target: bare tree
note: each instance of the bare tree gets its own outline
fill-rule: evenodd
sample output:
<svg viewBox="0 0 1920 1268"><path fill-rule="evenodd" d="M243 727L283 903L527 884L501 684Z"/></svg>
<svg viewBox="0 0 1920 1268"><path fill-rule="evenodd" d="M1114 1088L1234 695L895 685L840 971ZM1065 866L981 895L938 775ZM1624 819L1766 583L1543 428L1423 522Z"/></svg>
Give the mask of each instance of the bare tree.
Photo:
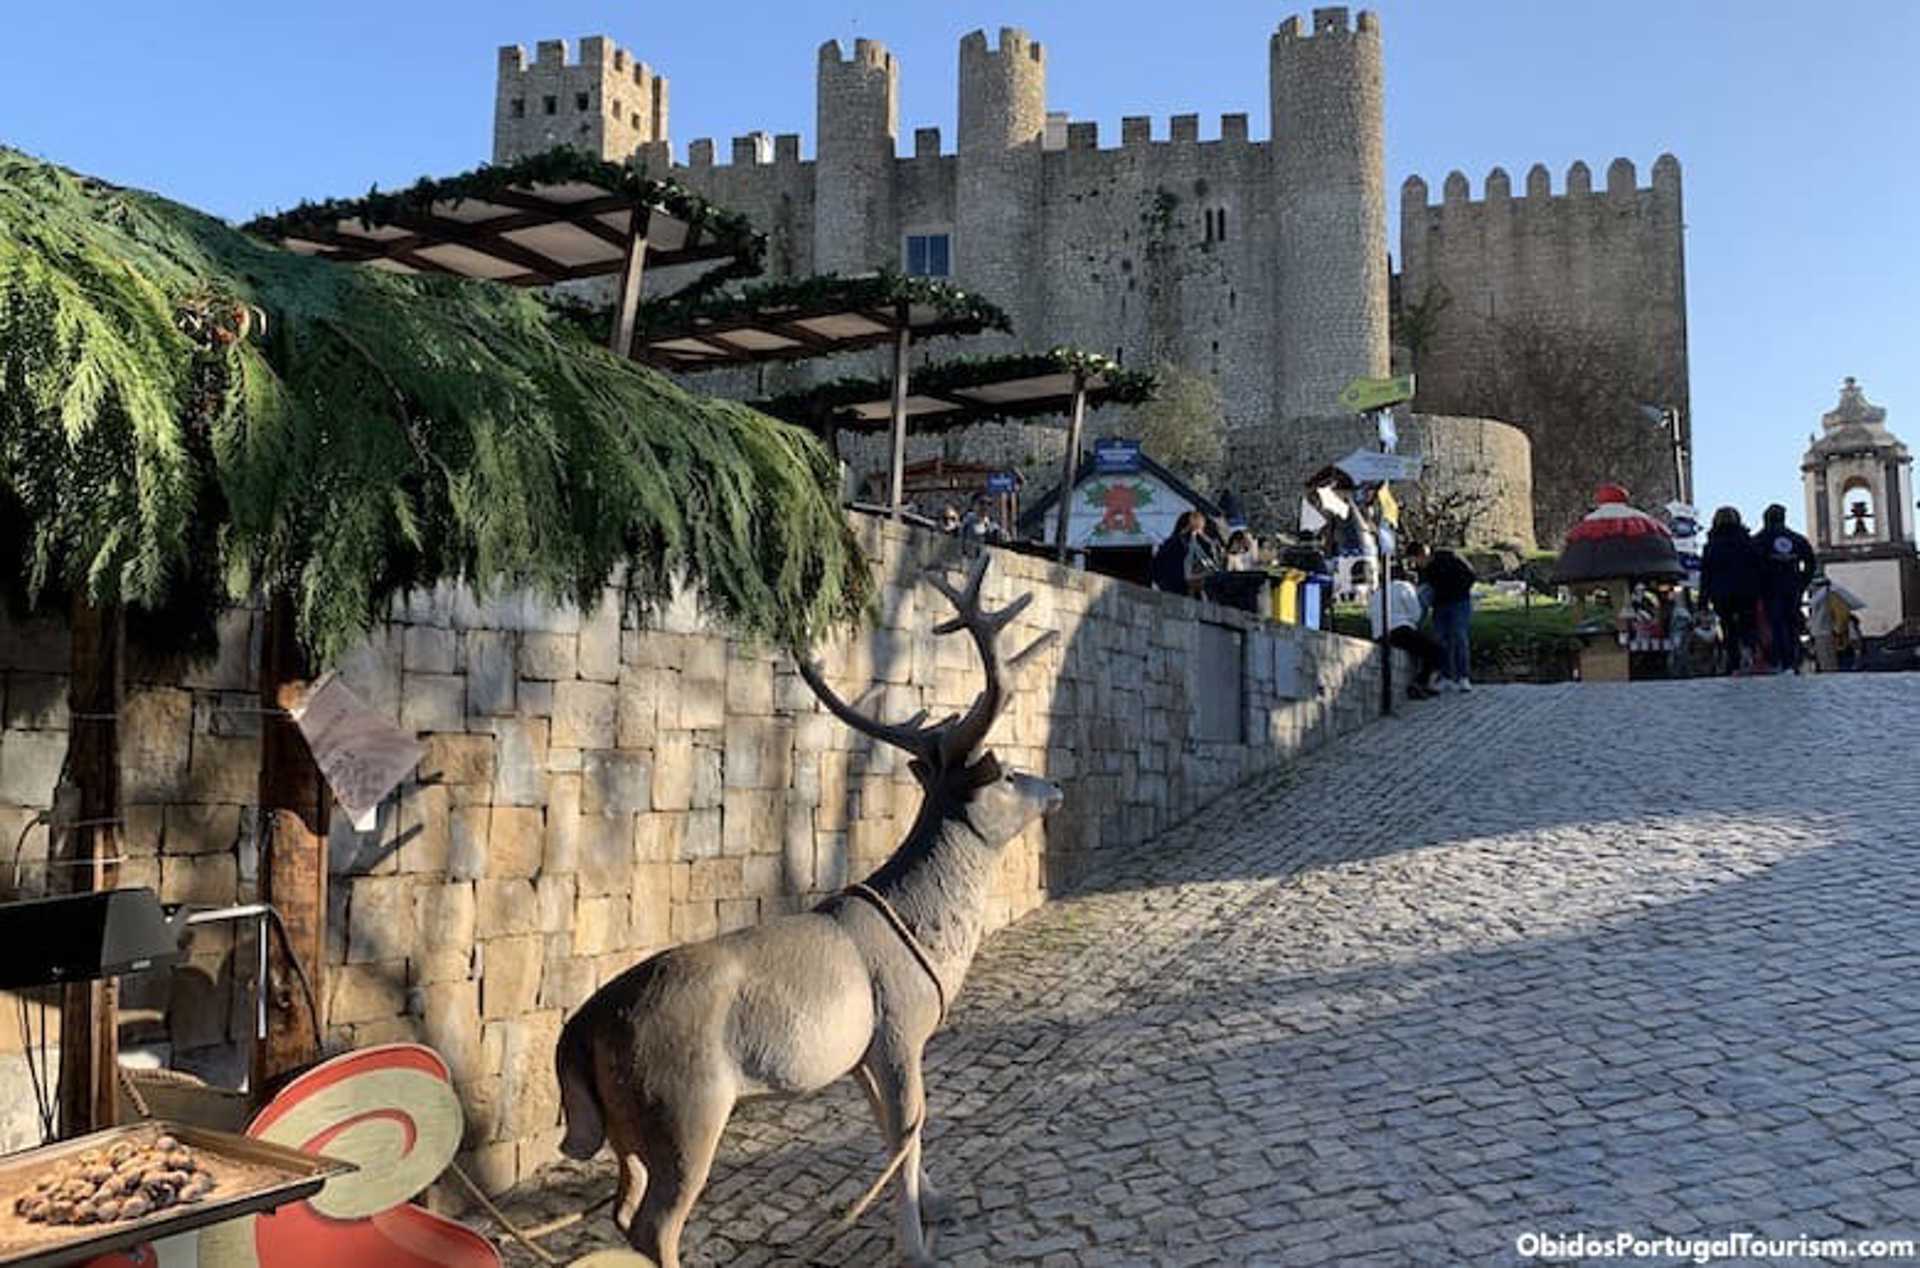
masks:
<svg viewBox="0 0 1920 1268"><path fill-rule="evenodd" d="M1165 360L1156 363L1153 371L1160 381L1160 390L1154 399L1103 421L1105 434L1141 440L1144 452L1204 493L1213 491L1223 464L1225 437L1224 410L1218 388L1211 377Z"/></svg>
<svg viewBox="0 0 1920 1268"><path fill-rule="evenodd" d="M1434 479L1402 487L1400 528L1406 539L1438 546L1461 546L1478 541L1480 528L1498 501L1490 470L1482 467L1472 467L1449 474L1444 483Z"/></svg>
<svg viewBox="0 0 1920 1268"><path fill-rule="evenodd" d="M1542 542L1554 542L1590 507L1593 489L1603 481L1624 484L1643 505L1662 501L1674 494L1670 447L1658 427L1650 424L1639 407L1645 402L1674 399L1671 387L1656 381L1657 375L1637 358L1623 339L1608 333L1533 322L1491 322L1477 371L1455 401L1446 402L1447 411L1496 418L1522 427L1531 441L1536 534Z"/></svg>

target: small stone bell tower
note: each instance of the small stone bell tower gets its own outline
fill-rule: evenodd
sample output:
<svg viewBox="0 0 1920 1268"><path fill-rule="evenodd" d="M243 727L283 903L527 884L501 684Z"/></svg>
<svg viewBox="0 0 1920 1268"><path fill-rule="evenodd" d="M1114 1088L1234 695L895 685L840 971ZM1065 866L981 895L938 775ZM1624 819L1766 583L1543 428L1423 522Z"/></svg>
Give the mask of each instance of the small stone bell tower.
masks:
<svg viewBox="0 0 1920 1268"><path fill-rule="evenodd" d="M1886 410L1869 402L1854 378L1844 380L1837 407L1822 417L1822 434L1812 438L1802 465L1809 534L1824 571L1836 582L1859 594L1869 606L1861 615L1863 632L1870 637L1886 634L1907 622L1920 620L1920 550L1916 549L1912 456L1907 447L1885 427Z"/></svg>

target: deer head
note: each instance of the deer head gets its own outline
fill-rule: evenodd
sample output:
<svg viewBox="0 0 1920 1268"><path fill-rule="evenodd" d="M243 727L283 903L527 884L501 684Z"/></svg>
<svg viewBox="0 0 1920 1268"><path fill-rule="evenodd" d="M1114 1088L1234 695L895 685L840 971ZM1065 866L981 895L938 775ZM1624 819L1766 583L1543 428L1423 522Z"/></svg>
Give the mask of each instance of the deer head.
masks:
<svg viewBox="0 0 1920 1268"><path fill-rule="evenodd" d="M979 597L989 558L982 553L971 566L965 586L956 590L939 570L929 569L927 579L956 609L955 617L933 628L937 636L964 631L971 635L982 660L985 686L966 713L929 723L924 709L902 723L888 724L863 714L845 702L827 685L818 665L800 658L798 671L827 709L852 729L910 754L909 768L923 789L924 800L915 831L948 819L960 821L994 848L1006 844L1029 824L1058 806L1063 797L1056 785L1030 775L1004 770L985 745L986 737L1008 701L1007 681L1034 655L1055 640L1058 632L1047 632L1003 665L997 646L998 635L1033 599L1030 592L997 611L986 611Z"/></svg>

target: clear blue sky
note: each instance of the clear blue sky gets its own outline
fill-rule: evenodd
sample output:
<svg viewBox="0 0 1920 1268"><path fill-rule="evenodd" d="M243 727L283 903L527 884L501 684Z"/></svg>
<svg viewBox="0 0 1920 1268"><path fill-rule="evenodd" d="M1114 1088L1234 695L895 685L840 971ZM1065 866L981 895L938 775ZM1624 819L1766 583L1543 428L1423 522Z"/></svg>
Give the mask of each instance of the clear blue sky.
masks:
<svg viewBox="0 0 1920 1268"><path fill-rule="evenodd" d="M1920 65L1920 6L1906 1L1786 3L1768 0L1627 0L1601 5L1525 0L1384 0L1389 191L1417 172L1437 191L1450 168L1468 173L1477 197L1488 168L1504 165L1519 186L1533 161L1547 163L1558 191L1570 162L1584 158L1600 181L1613 156L1631 157L1642 175L1661 151L1676 153L1684 170L1692 384L1700 502L1738 504L1751 516L1774 499L1802 518L1798 458L1845 374L1855 374L1909 442L1920 446L1920 353L1914 313L1920 278L1911 219L1920 203L1915 67ZM1293 9L1282 3L1199 3L1172 7L1133 0L920 3L616 4L588 0L421 2L338 0L318 7L142 0L11 0L0 50L0 141L122 183L140 185L237 220L311 196L348 194L466 168L488 157L496 46L604 31L672 79L672 136L681 155L688 139L795 130L812 152L814 51L824 38L879 37L902 59L902 129L938 124L952 146L958 37L974 27L1024 26L1049 46L1049 105L1101 123L1103 143L1116 143L1121 115L1191 113L1212 136L1221 112L1248 111L1256 138L1266 135L1267 35Z"/></svg>

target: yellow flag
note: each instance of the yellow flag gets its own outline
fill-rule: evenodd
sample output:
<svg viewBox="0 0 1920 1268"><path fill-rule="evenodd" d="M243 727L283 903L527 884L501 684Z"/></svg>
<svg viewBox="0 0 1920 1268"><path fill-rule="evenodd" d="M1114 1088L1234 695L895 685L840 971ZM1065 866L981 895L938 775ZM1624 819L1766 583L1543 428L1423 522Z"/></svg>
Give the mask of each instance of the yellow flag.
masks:
<svg viewBox="0 0 1920 1268"><path fill-rule="evenodd" d="M1379 509L1386 522L1397 526L1400 518L1400 508L1398 503L1391 492L1390 485L1382 484L1379 489L1378 500Z"/></svg>

